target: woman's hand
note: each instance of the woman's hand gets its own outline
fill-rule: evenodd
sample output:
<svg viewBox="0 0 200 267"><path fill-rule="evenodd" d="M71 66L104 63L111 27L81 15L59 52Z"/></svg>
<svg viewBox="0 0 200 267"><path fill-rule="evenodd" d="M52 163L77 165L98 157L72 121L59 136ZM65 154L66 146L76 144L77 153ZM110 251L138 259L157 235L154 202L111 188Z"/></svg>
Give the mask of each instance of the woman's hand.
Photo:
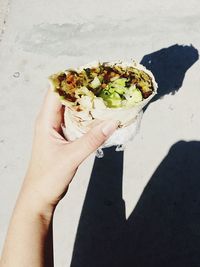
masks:
<svg viewBox="0 0 200 267"><path fill-rule="evenodd" d="M81 138L71 143L66 141L62 136L61 125L63 121L63 108L55 93L49 90L46 96L41 110L36 121L34 139L31 158L29 166L21 192L22 199L31 203L32 207L42 213L51 212L55 208L60 199L64 196L73 177L79 165L86 157L97 149L115 130L118 126L117 121L106 121L100 123Z"/></svg>
<svg viewBox="0 0 200 267"><path fill-rule="evenodd" d="M102 122L96 126L81 138L73 142L68 142L62 137L61 126L63 119L63 108L60 102L56 97L55 93L49 90L36 122L34 139L31 159L23 185L17 201L9 227L0 263L1 267L23 267L32 266L39 267L44 266L53 267L53 232L52 228L53 212L60 199L64 196L71 181L79 165L89 154L96 150L117 127L117 122Z"/></svg>

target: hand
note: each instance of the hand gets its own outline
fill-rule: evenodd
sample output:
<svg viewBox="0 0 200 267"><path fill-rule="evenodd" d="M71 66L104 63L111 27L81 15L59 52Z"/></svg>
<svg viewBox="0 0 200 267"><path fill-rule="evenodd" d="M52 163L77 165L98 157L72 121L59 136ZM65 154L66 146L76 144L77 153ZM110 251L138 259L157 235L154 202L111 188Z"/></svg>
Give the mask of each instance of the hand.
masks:
<svg viewBox="0 0 200 267"><path fill-rule="evenodd" d="M115 130L118 126L117 122L113 121L105 121L98 124L82 137L74 142L69 142L64 139L62 135L61 125L63 121L63 114L64 108L61 104L55 93L49 90L46 97L40 112L36 121L34 138L31 158L29 166L20 195L23 199L23 201L30 203L33 207L41 212L52 212L58 203L66 193L69 185L78 167L85 158L99 147Z"/></svg>

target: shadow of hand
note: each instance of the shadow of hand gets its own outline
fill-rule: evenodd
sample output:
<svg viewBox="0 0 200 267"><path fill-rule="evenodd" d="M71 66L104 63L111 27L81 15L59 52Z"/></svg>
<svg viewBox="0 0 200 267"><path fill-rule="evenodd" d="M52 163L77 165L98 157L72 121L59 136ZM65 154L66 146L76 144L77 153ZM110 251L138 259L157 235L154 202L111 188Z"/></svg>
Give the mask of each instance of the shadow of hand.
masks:
<svg viewBox="0 0 200 267"><path fill-rule="evenodd" d="M151 70L155 77L155 79L158 84L158 91L157 95L153 98L151 102L153 102L161 98L165 95L170 94L174 94L181 88L184 78L186 71L197 61L199 57L197 49L192 46L184 46L176 44L167 48L164 48L160 50L144 56L141 61L141 64L145 66L147 69Z"/></svg>

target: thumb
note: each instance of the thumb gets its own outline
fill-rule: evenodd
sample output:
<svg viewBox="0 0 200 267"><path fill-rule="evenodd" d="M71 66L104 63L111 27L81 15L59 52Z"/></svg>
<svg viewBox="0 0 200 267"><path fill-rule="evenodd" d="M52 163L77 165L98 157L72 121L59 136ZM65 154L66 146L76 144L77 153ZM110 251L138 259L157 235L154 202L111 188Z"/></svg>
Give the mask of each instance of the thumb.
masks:
<svg viewBox="0 0 200 267"><path fill-rule="evenodd" d="M118 127L119 125L119 121L105 121L101 123L94 127L80 138L75 141L71 144L71 146L75 146L73 148L75 159L75 161L79 164L93 152L97 150L107 139Z"/></svg>

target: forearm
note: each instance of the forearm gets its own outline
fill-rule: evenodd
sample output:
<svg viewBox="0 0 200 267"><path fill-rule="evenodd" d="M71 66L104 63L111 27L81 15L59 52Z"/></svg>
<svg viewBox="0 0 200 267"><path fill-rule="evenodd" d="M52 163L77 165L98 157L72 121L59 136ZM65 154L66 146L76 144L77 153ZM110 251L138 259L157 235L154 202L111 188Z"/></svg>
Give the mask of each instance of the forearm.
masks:
<svg viewBox="0 0 200 267"><path fill-rule="evenodd" d="M0 267L28 267L26 266L35 267L42 267L46 266L51 267L53 266L53 236L52 231L53 209L51 213L48 209L47 215L37 204L37 195L35 196L35 200L32 196L28 196L26 193L22 192L19 197L15 208L11 220L6 239L2 256L1 260Z"/></svg>
<svg viewBox="0 0 200 267"><path fill-rule="evenodd" d="M29 167L16 207L13 214L6 239L1 261L0 267L53 267L53 248L52 223L54 210L56 206L66 193L69 185L77 170L82 161L101 146L118 127L119 121L97 121L93 128L80 138L72 142L68 142L63 138L61 129L64 119L63 107L61 101L57 98L52 90L49 90L47 94L41 110L36 120L33 145Z"/></svg>

